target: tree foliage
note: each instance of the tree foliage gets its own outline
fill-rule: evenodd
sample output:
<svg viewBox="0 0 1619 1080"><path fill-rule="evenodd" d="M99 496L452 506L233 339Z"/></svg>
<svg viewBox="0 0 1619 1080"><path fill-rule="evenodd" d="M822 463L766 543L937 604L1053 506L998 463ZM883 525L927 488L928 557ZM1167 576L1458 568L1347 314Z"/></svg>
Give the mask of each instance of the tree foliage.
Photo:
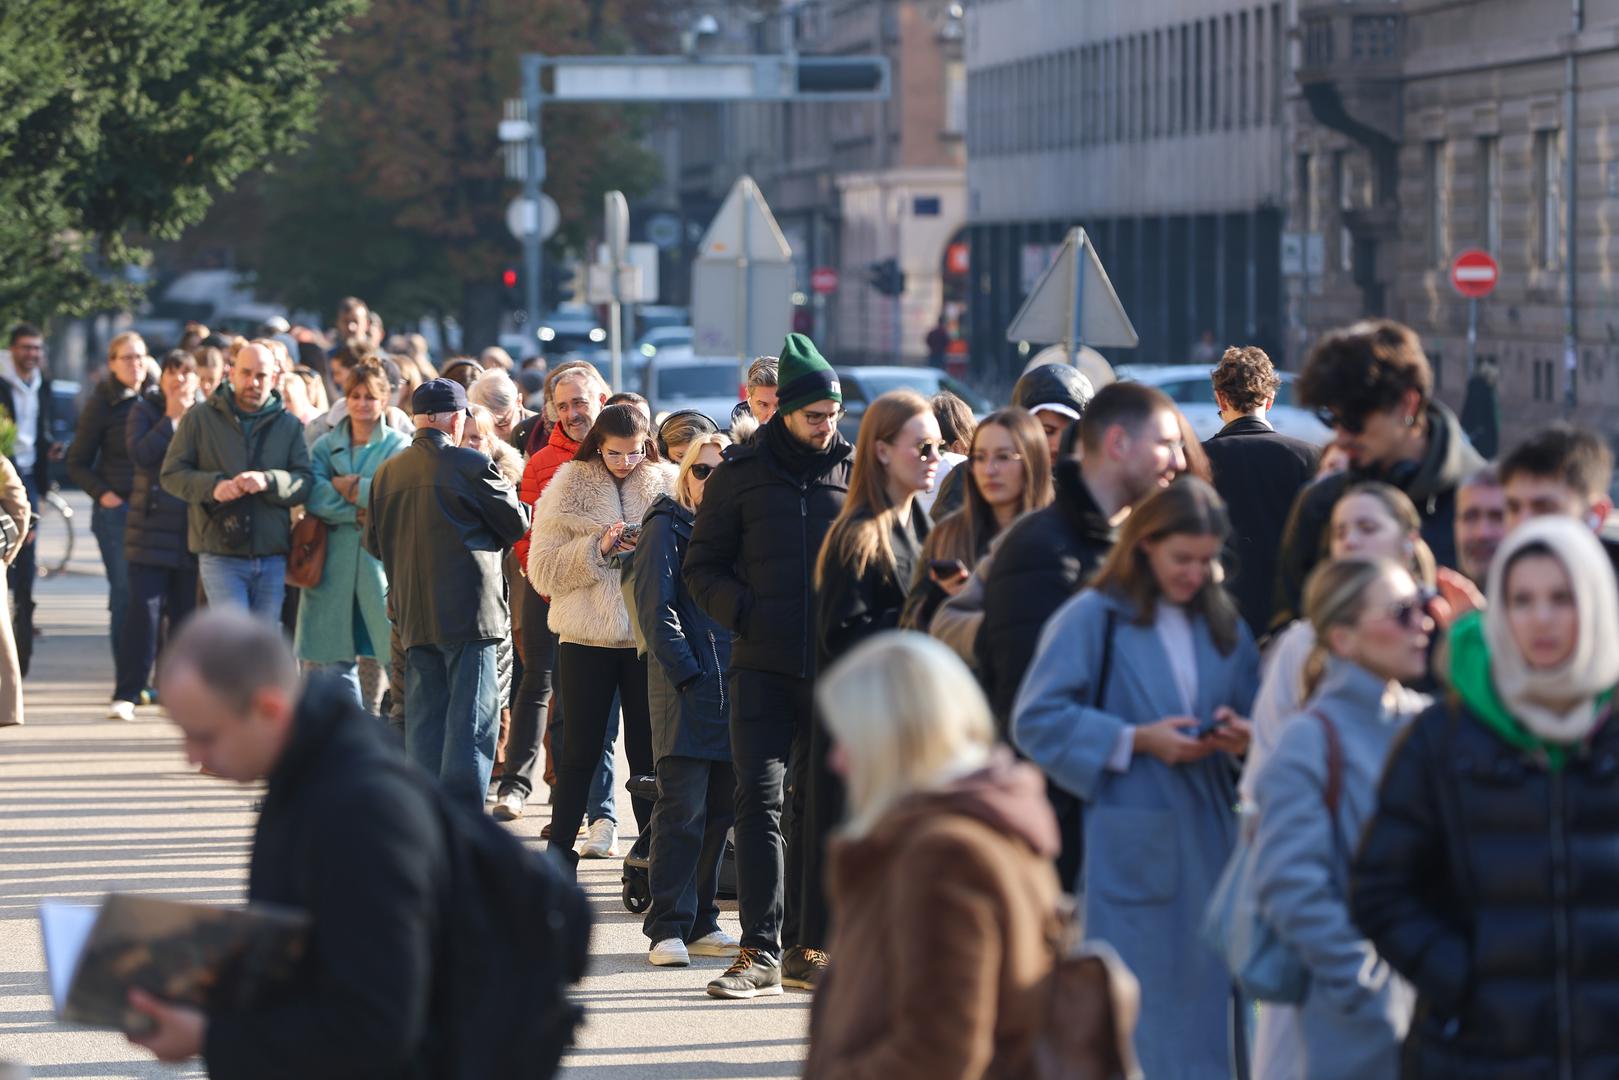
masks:
<svg viewBox="0 0 1619 1080"><path fill-rule="evenodd" d="M9 0L0 6L0 233L0 317L43 319L84 313L132 300L130 286L97 270L142 261L141 237L171 239L202 218L215 194L246 172L294 150L312 125L328 63L323 51L327 40L363 7L363 0Z"/></svg>

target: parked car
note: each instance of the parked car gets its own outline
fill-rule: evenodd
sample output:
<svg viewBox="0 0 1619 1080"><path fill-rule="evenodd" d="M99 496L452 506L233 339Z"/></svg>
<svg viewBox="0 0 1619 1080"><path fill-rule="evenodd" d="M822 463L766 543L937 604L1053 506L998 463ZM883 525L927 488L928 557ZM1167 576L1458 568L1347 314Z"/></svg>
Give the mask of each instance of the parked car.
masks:
<svg viewBox="0 0 1619 1080"><path fill-rule="evenodd" d="M1189 421L1200 440L1206 440L1221 430L1224 425L1216 403L1209 368L1199 365L1124 365L1115 369L1118 378L1157 387L1175 401ZM1279 433L1322 446L1332 441L1333 433L1310 411L1294 404L1293 391L1294 372L1278 371L1281 382L1274 406L1267 418Z"/></svg>
<svg viewBox="0 0 1619 1080"><path fill-rule="evenodd" d="M994 407L975 391L938 369L926 367L893 365L837 368L842 387L844 414L838 427L847 440L854 441L868 403L885 393L897 389L912 389L928 398L942 391L949 391L967 402L976 417L983 417Z"/></svg>
<svg viewBox="0 0 1619 1080"><path fill-rule="evenodd" d="M729 430L731 412L743 396L736 357L708 356L674 360L656 359L646 370L646 395L651 403L656 423L671 413L685 409L697 410L712 419L721 430Z"/></svg>
<svg viewBox="0 0 1619 1080"><path fill-rule="evenodd" d="M661 327L689 325L691 321L689 308L670 305L643 305L638 308L636 314L639 331L643 336L653 329Z"/></svg>
<svg viewBox="0 0 1619 1080"><path fill-rule="evenodd" d="M661 355L665 349L685 350L685 355L690 356L693 342L693 328L688 325L665 325L651 328L643 334L636 344L636 351L641 357L650 358Z"/></svg>
<svg viewBox="0 0 1619 1080"><path fill-rule="evenodd" d="M601 327L593 309L586 305L564 304L540 318L536 332L544 354L551 360L572 353L590 353L607 340L607 331Z"/></svg>

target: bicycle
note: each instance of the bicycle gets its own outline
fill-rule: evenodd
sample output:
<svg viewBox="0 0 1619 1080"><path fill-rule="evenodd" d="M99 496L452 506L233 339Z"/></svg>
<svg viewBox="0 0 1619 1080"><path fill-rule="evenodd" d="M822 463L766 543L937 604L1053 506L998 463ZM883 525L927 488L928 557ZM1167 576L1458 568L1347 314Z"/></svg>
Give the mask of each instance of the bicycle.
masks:
<svg viewBox="0 0 1619 1080"><path fill-rule="evenodd" d="M73 556L76 533L74 522L75 510L54 486L43 494L39 509L39 515L35 525L38 556L37 561L39 576L45 579L56 577L65 571Z"/></svg>

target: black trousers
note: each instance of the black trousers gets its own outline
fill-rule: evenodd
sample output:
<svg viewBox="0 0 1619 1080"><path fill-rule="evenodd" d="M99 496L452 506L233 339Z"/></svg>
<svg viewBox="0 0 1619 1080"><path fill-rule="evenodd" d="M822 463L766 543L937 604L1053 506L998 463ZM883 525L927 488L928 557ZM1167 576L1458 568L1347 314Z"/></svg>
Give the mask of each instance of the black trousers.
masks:
<svg viewBox="0 0 1619 1080"><path fill-rule="evenodd" d="M38 524L31 526L32 538L23 543L17 557L7 569L7 582L13 608L13 629L21 673L24 677L29 673L34 642L33 635L35 604L33 595L38 576ZM40 495L33 481L32 470L22 477L32 512L37 520L40 502ZM44 447L37 451L44 454Z"/></svg>
<svg viewBox="0 0 1619 1080"><path fill-rule="evenodd" d="M626 753L631 771L640 776L653 774L646 662L632 649L603 648L564 642L558 648L556 674L565 722L562 726L562 752L556 769L557 783L549 848L563 852L569 865L573 864L573 841L584 818L589 789L599 766L615 693L620 697ZM634 797L632 803L638 827L645 830L651 823L652 802Z"/></svg>
<svg viewBox="0 0 1619 1080"><path fill-rule="evenodd" d="M534 789L534 773L539 761L545 712L552 696L557 637L548 627L549 603L525 582L513 583L522 607L522 676L514 697L512 716L500 786L501 794L514 789L528 799Z"/></svg>
<svg viewBox="0 0 1619 1080"><path fill-rule="evenodd" d="M803 830L809 745L813 716L813 681L740 669L731 672L732 711L730 728L733 764L736 775L735 832L739 911L743 945L780 955L782 948L801 944L800 911L803 895Z"/></svg>
<svg viewBox="0 0 1619 1080"><path fill-rule="evenodd" d="M825 882L827 842L844 818L846 803L846 790L842 779L833 772L828 761L833 740L818 716L813 719L806 773L805 824L803 845L799 945L824 950L830 943L830 914Z"/></svg>
<svg viewBox="0 0 1619 1080"><path fill-rule="evenodd" d="M171 635L195 607L197 596L197 571L195 562L183 562L178 569L134 563L128 565L130 596L118 642L114 699L139 703L142 690L148 688L158 650L159 632L166 614Z"/></svg>
<svg viewBox="0 0 1619 1080"><path fill-rule="evenodd" d="M653 944L671 937L690 943L719 929L716 896L727 833L733 821L734 774L729 762L668 755L657 761L658 799L654 808L650 863L651 906L644 921L644 933Z"/></svg>

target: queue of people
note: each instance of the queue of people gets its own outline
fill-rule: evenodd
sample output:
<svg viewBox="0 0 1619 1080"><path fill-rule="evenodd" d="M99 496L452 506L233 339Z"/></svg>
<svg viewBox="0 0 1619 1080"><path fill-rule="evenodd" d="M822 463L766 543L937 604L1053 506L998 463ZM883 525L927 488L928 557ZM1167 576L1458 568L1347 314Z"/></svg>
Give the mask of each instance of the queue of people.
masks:
<svg viewBox="0 0 1619 1080"><path fill-rule="evenodd" d="M853 445L838 432L844 398L837 372L803 334L752 366L736 416L660 416L579 361L549 371L533 414L497 356L449 363L440 377L355 335L308 381L273 342L244 342L215 390L201 394L199 356L177 351L148 371L142 342L116 341L99 404L66 457L98 502L109 583L123 560L116 711L126 715L148 694L156 641L197 599L292 623L297 658L338 678L346 699L371 712L365 665L390 684L407 756L462 806L509 822L550 789L549 848L568 877L580 859L617 856L614 753L620 735L634 775L655 777L656 799L630 798L648 856L647 960L660 968L724 958L706 992L727 1001L813 990L809 1076L1029 1076L1060 1018L1043 999L1058 976L1063 890L1079 896L1084 935L1109 945L1140 988L1140 1018L1085 1052L1163 1078L1598 1075L1619 1056L1601 963L1613 690L1619 685L1619 544L1600 534L1612 511L1613 454L1600 436L1556 424L1487 464L1435 396L1432 368L1410 329L1380 320L1329 333L1309 355L1294 392L1335 429L1331 454L1278 436L1266 420L1279 380L1259 349L1230 349L1210 373L1226 428L1201 446L1171 398L1138 382L1096 386L1073 368L1034 369L1015 388L1015 404L976 421L954 403L897 390L869 402ZM1209 904L1231 873L1246 875L1240 917L1264 932L1304 989L1273 992L1207 939ZM715 899L732 833L741 937L722 929ZM25 354L0 384L15 396L40 383ZM0 515L0 555L21 561L27 528L10 541ZM284 613L284 581L310 573ZM341 393L318 405L317 387L334 377Z"/></svg>

